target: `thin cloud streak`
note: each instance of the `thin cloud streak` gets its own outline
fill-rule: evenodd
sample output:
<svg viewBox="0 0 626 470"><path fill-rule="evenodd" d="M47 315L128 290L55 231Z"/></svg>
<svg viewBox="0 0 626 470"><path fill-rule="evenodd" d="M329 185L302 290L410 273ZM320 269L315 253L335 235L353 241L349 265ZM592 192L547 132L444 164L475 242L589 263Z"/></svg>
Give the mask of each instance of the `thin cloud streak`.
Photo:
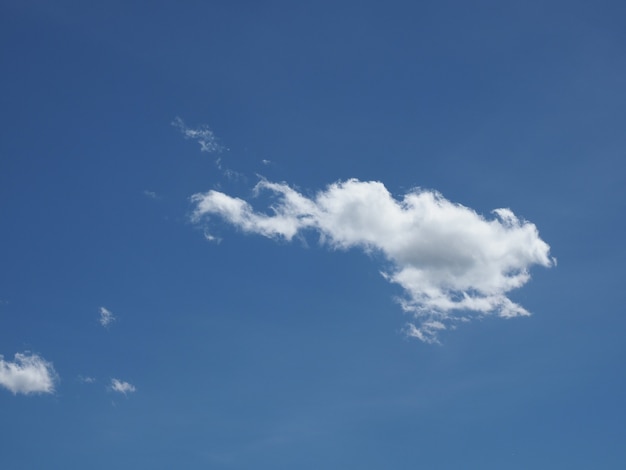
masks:
<svg viewBox="0 0 626 470"><path fill-rule="evenodd" d="M529 315L528 311L508 298L506 293L523 285L530 279L529 268L536 264L547 267L556 263L549 255L550 247L540 238L535 224L519 219L510 209L495 209L492 218L485 218L469 208L449 201L435 191L416 189L396 200L381 182L352 180L332 184L312 198L306 197L286 184L262 180L255 186L255 192L268 191L276 197L268 213L256 211L247 201L214 190L193 195L191 199L195 206L192 218L197 223L208 216L217 215L243 231L289 241L302 231L313 230L319 233L321 243L335 249L361 248L365 251L382 253L391 266L381 273L388 281L401 286L405 294L398 302L415 320L407 325L405 333L428 343L438 342L438 333L451 327L456 322L491 314L506 318Z"/></svg>
<svg viewBox="0 0 626 470"><path fill-rule="evenodd" d="M197 141L200 146L201 151L211 154L219 154L228 149L222 146L212 130L206 125L201 125L195 128L189 128L180 117L176 117L171 124L179 130L185 138ZM221 156L216 156L214 161L216 166L222 173L225 177L232 181L244 180L247 178L241 173L229 168L225 167Z"/></svg>
<svg viewBox="0 0 626 470"><path fill-rule="evenodd" d="M24 353L16 353L14 357L14 361L5 361L2 355L0 355L0 385L15 394L22 394L53 393L55 389L55 382L59 379L52 364L39 356L28 352Z"/></svg>

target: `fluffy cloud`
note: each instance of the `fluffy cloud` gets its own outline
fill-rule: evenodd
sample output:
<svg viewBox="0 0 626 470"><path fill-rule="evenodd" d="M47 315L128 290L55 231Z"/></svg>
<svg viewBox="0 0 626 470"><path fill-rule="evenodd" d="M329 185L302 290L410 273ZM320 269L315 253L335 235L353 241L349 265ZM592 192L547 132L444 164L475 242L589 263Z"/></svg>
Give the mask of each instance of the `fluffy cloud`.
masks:
<svg viewBox="0 0 626 470"><path fill-rule="evenodd" d="M458 321L467 321L469 317L494 314L505 318L530 315L523 307L511 301L506 294L513 289L523 286L529 279L529 268L535 264L550 267L555 261L549 257L549 247L539 236L536 226L515 216L509 208L493 210L494 217L485 218L471 209L449 201L435 191L415 189L397 201L380 182L365 182L352 179L332 184L309 199L286 184L260 180L254 192L269 191L275 198L268 212L255 211L247 201L217 191L195 194L191 199L195 206L192 219L198 223L207 216L218 215L243 231L288 240L307 229L319 232L321 243L336 249L360 248L368 252L381 252L391 265L382 274L389 281L402 287L405 294L400 300L401 307L413 316L414 322L407 324L406 333L425 342L437 342L437 334Z"/></svg>
<svg viewBox="0 0 626 470"><path fill-rule="evenodd" d="M100 307L100 316L99 321L102 326L106 327L115 320L115 317L111 311L104 307Z"/></svg>
<svg viewBox="0 0 626 470"><path fill-rule="evenodd" d="M125 395L128 393L132 393L136 391L136 387L131 384L127 382L121 381L118 379L112 378L110 388L114 391Z"/></svg>
<svg viewBox="0 0 626 470"><path fill-rule="evenodd" d="M27 352L14 354L14 362L6 361L0 354L0 385L6 388L14 394L49 393L53 393L57 376L52 364L35 354Z"/></svg>
<svg viewBox="0 0 626 470"><path fill-rule="evenodd" d="M220 153L224 148L219 144L217 139L212 130L208 126L204 125L194 129L187 127L183 120L179 117L176 117L172 123L173 126L179 129L186 139L196 140L200 145L201 151L209 153Z"/></svg>

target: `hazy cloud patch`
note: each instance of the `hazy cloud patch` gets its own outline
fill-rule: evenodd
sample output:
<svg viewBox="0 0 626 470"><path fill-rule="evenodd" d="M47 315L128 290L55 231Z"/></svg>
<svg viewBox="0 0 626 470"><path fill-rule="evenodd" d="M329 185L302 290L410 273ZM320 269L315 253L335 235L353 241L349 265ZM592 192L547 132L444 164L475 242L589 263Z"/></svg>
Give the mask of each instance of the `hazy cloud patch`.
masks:
<svg viewBox="0 0 626 470"><path fill-rule="evenodd" d="M100 314L99 321L102 326L107 327L114 321L115 321L115 317L111 311L104 307L100 307Z"/></svg>
<svg viewBox="0 0 626 470"><path fill-rule="evenodd" d="M202 125L196 128L189 128L180 117L176 117L171 124L175 127L179 129L186 139L189 139L197 141L202 152L213 153L219 153L224 150L223 146L219 144L218 140L212 130L207 125Z"/></svg>
<svg viewBox="0 0 626 470"><path fill-rule="evenodd" d="M216 243L217 244L221 243L222 239L213 235L209 232L205 230L203 236L204 234L204 237L207 241Z"/></svg>
<svg viewBox="0 0 626 470"><path fill-rule="evenodd" d="M137 390L135 386L127 382L114 378L111 381L110 388L111 390L125 395L129 393L133 393Z"/></svg>
<svg viewBox="0 0 626 470"><path fill-rule="evenodd" d="M256 211L248 201L214 190L193 195L191 199L194 205L193 220L198 222L207 217L217 215L243 231L288 240L304 230L312 230L319 233L321 243L335 249L360 248L367 252L381 252L391 265L382 273L385 279L402 287L405 295L398 302L414 319L406 328L407 334L426 342L437 342L438 333L471 316L495 315L506 318L529 315L528 311L508 298L506 293L523 285L530 279L529 268L533 265L552 266L556 261L549 256L549 246L540 238L535 224L518 218L510 209L494 209L492 217L486 218L467 207L449 201L436 191L415 189L396 200L381 182L352 180L332 184L310 199L286 184L262 180L255 186L255 192L268 191L275 201L264 211Z"/></svg>

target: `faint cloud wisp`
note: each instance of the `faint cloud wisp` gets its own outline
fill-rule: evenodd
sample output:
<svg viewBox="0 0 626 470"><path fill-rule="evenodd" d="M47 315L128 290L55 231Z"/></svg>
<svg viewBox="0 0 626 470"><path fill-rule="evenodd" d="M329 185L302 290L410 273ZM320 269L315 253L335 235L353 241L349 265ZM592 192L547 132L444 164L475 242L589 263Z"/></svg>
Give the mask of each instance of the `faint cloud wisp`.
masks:
<svg viewBox="0 0 626 470"><path fill-rule="evenodd" d="M100 316L99 320L100 324L104 327L108 327L114 320L115 322L115 317L111 311L104 307L100 307Z"/></svg>
<svg viewBox="0 0 626 470"><path fill-rule="evenodd" d="M201 125L196 128L189 128L180 117L176 117L171 124L175 127L179 129L185 138L195 140L199 143L202 152L206 152L212 154L218 154L227 149L221 145L212 130L206 125ZM215 166L222 171L223 175L232 181L241 180L246 180L245 176L241 173L232 169L225 167L221 157L215 157Z"/></svg>
<svg viewBox="0 0 626 470"><path fill-rule="evenodd" d="M555 265L555 260L549 256L549 246L540 238L535 224L519 219L510 209L495 209L493 218L485 218L469 208L449 201L436 191L416 189L407 193L399 200L394 198L381 182L349 180L332 184L310 199L286 184L260 180L254 191L270 191L276 198L268 213L257 211L246 201L215 190L193 195L191 199L195 206L192 219L197 222L208 216L217 215L243 231L288 240L306 229L319 232L321 243L335 249L361 248L366 252L382 253L391 266L381 273L385 279L402 287L405 295L398 300L402 308L415 318L405 329L406 334L429 343L438 342L438 333L451 327L458 321L467 321L468 315L479 316L490 314L505 318L530 315L528 311L508 298L506 293L523 285L530 279L529 268L536 264L547 267Z"/></svg>
<svg viewBox="0 0 626 470"><path fill-rule="evenodd" d="M133 393L136 391L136 387L130 383L119 380L119 379L115 378L111 379L110 390L126 395L129 393Z"/></svg>
<svg viewBox="0 0 626 470"><path fill-rule="evenodd" d="M196 140L199 144L202 152L213 153L219 153L225 149L219 144L219 143L212 130L206 125L202 125L196 128L189 128L180 117L176 117L171 124L175 127L179 129L186 139Z"/></svg>

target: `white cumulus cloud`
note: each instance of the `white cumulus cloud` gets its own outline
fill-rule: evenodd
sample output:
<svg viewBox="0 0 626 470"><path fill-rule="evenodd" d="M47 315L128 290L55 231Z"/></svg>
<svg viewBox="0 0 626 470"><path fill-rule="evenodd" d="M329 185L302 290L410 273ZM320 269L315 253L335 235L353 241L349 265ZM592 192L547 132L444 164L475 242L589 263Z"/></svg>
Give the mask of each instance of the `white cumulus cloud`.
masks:
<svg viewBox="0 0 626 470"><path fill-rule="evenodd" d="M111 311L104 307L100 307L100 316L99 321L102 326L106 327L115 320L115 317Z"/></svg>
<svg viewBox="0 0 626 470"><path fill-rule="evenodd" d="M0 355L0 386L4 387L14 394L49 393L54 392L57 375L52 364L35 354L27 352L23 353L16 353L13 362L5 361L2 355Z"/></svg>
<svg viewBox="0 0 626 470"><path fill-rule="evenodd" d="M309 199L286 184L260 180L254 192L269 191L274 197L274 202L266 212L255 210L249 202L214 190L193 195L191 199L194 204L193 220L198 222L208 216L217 215L243 231L288 240L307 229L317 231L322 244L338 249L360 248L367 252L382 253L389 263L382 275L389 281L403 287L404 293L399 304L415 318L406 328L407 334L427 342L437 342L437 334L458 321L467 321L468 317L492 314L505 318L528 315L528 311L508 298L506 293L523 285L530 279L529 268L536 264L548 267L556 262L549 256L549 246L540 238L535 224L519 219L510 209L495 209L491 218L484 217L467 207L449 201L435 191L417 189L409 192L400 199L395 199L381 182L352 180L332 184Z"/></svg>
<svg viewBox="0 0 626 470"><path fill-rule="evenodd" d="M125 395L128 393L132 393L136 391L136 387L130 383L119 380L120 379L112 378L110 386L111 390Z"/></svg>

